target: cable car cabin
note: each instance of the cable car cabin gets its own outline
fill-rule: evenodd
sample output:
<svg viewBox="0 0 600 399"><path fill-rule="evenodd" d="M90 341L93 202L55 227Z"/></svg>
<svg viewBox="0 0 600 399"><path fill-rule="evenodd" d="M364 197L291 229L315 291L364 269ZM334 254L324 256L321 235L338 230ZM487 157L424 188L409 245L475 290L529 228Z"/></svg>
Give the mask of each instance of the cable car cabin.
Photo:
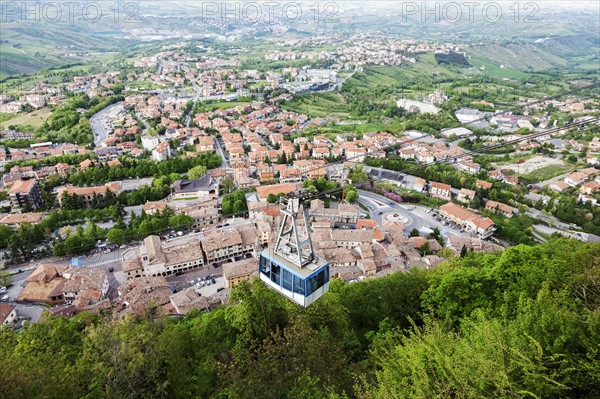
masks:
<svg viewBox="0 0 600 399"><path fill-rule="evenodd" d="M260 258L260 279L269 286L300 305L306 307L310 305L328 291L329 287L330 276L329 263L319 258L315 257L313 261L300 268L276 253L271 253L267 250L261 253Z"/></svg>
<svg viewBox="0 0 600 399"><path fill-rule="evenodd" d="M306 199L308 193L299 192L288 194L281 210L282 216L278 235L273 246L261 253L259 264L259 274L262 281L285 296L304 307L308 306L318 299L328 291L330 278L329 263L319 258L315 254L310 236L310 224L306 207L301 211L301 199ZM300 227L297 222L300 214L304 220Z"/></svg>

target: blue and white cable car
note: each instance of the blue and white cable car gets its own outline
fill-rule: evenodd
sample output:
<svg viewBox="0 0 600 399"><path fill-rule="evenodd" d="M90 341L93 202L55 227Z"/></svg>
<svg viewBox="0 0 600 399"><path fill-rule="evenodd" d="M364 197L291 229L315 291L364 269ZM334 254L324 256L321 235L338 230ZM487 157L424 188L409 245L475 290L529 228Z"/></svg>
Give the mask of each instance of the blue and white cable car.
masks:
<svg viewBox="0 0 600 399"><path fill-rule="evenodd" d="M330 274L329 263L315 256L310 236L310 227L306 209L302 211L304 222L304 228L301 232L296 222L300 209L300 198L293 197L285 199L286 203L282 211L283 216L278 236L273 247L263 251L260 256L259 267L260 278L270 287L278 291L283 295L302 306L307 307L327 292L329 288Z"/></svg>

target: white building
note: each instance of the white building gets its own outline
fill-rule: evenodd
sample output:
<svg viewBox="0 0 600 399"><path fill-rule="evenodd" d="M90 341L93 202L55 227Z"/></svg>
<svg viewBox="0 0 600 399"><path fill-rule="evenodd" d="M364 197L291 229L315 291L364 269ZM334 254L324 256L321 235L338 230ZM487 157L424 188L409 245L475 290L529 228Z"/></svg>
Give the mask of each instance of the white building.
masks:
<svg viewBox="0 0 600 399"><path fill-rule="evenodd" d="M171 155L169 144L168 142L161 142L152 152L152 157L156 162L160 162L165 160L168 159Z"/></svg>
<svg viewBox="0 0 600 399"><path fill-rule="evenodd" d="M4 303L0 303L0 328L3 327L13 326L18 320L18 316L16 308L14 305Z"/></svg>
<svg viewBox="0 0 600 399"><path fill-rule="evenodd" d="M155 149L159 144L159 140L158 137L154 136L145 135L141 137L141 139L142 147L146 150L151 151Z"/></svg>

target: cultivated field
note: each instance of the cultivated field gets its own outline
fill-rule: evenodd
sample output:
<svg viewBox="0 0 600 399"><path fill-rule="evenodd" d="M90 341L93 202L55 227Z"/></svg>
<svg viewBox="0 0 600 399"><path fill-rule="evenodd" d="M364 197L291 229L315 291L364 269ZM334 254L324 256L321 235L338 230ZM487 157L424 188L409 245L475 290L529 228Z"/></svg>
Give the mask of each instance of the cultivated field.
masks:
<svg viewBox="0 0 600 399"><path fill-rule="evenodd" d="M41 126L44 121L51 115L51 110L48 108L42 108L26 114L23 114L17 117L4 122L0 124L0 129L7 129L11 125L29 125L35 128Z"/></svg>

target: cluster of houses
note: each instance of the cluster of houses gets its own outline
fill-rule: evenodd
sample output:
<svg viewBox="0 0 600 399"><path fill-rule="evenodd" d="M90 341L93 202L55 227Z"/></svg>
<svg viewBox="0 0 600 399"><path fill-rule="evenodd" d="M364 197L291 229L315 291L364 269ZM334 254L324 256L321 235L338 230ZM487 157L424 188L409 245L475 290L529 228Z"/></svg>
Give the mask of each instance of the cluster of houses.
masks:
<svg viewBox="0 0 600 399"><path fill-rule="evenodd" d="M593 195L600 193L600 170L592 167L589 167L584 169L578 170L569 174L562 179L552 183L548 187L549 189L558 192L563 192L574 187L579 188L578 200L585 203L590 202L593 206L597 205L598 200Z"/></svg>
<svg viewBox="0 0 600 399"><path fill-rule="evenodd" d="M342 40L339 36L333 35L328 37L318 36L302 39L274 38L270 40L275 43L273 44L293 49L283 51L277 50L266 53L265 59L273 61L307 59L326 60L331 60L337 63L338 68L349 68L353 66L378 65L398 66L407 62L416 63L415 55L423 53L462 53L457 45L425 42L408 39L395 39L358 34ZM336 51L304 50L308 47L318 46L336 45ZM293 51L295 46L300 51Z"/></svg>

